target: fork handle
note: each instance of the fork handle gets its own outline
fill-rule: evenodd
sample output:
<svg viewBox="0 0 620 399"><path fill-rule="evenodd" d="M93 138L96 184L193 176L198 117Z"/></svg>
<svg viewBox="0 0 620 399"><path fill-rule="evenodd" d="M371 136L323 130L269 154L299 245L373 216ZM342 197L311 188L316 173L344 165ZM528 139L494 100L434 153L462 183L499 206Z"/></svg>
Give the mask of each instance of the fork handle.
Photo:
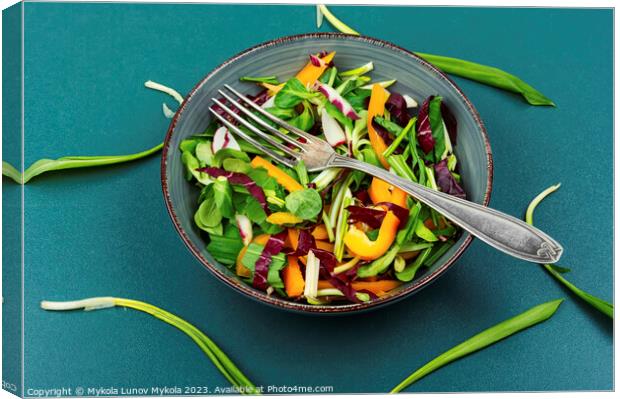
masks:
<svg viewBox="0 0 620 399"><path fill-rule="evenodd" d="M554 263L560 259L563 249L559 243L538 229L514 217L498 211L442 192L436 191L398 176L386 170L355 159L336 155L329 166L359 170L379 178L403 190L423 203L439 212L453 222L488 244L514 257L537 263Z"/></svg>

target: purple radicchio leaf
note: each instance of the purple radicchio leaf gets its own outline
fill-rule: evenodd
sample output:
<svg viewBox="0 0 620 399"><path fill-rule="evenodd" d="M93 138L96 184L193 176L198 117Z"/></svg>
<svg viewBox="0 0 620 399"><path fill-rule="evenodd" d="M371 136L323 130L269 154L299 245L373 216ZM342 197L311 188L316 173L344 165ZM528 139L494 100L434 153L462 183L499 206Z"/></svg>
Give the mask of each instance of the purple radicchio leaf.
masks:
<svg viewBox="0 0 620 399"><path fill-rule="evenodd" d="M375 130L377 133L382 139L386 146L389 146L394 140L390 134L385 128L375 121L373 117L372 125ZM400 146L394 150L393 154L398 154L402 153L402 149Z"/></svg>
<svg viewBox="0 0 620 399"><path fill-rule="evenodd" d="M456 145L457 135L457 121L454 115L451 111L449 107L442 100L441 105L441 112L442 118L446 126L450 140L452 145Z"/></svg>
<svg viewBox="0 0 620 399"><path fill-rule="evenodd" d="M461 198L465 199L466 195L463 189L457 182L454 177L449 170L447 166L447 160L445 159L434 165L435 175L437 184L441 191L455 196Z"/></svg>
<svg viewBox="0 0 620 399"><path fill-rule="evenodd" d="M270 97L269 93L270 92L266 89L262 91L253 96L252 95L248 96L253 102L260 106L264 104Z"/></svg>
<svg viewBox="0 0 620 399"><path fill-rule="evenodd" d="M264 211L268 214L270 213L264 192L250 177L244 174L235 172L229 172L219 168L211 167L206 167L204 168L198 168L197 171L206 173L210 176L215 178L223 176L232 184L243 185L248 191L261 205Z"/></svg>
<svg viewBox="0 0 620 399"><path fill-rule="evenodd" d="M409 210L396 204L389 202L381 202L375 205L380 206L384 206L394 213L394 214L400 221L399 225L399 229L404 227L407 223L409 215Z"/></svg>
<svg viewBox="0 0 620 399"><path fill-rule="evenodd" d="M350 222L360 222L364 223L373 229L379 228L387 212L383 210L368 207L356 206L348 206L347 209L350 212L349 219Z"/></svg>
<svg viewBox="0 0 620 399"><path fill-rule="evenodd" d="M386 109L388 110L391 116L395 119L396 123L402 127L405 127L409 122L412 117L408 114L406 102L403 96L400 93L392 92L389 97L385 104Z"/></svg>
<svg viewBox="0 0 620 399"><path fill-rule="evenodd" d="M346 208L350 213L349 220L353 222L359 221L367 224L370 228L375 229L380 228L382 222L388 211L368 207L354 206L350 206ZM375 205L378 206L383 206L394 213L394 215L400 220L399 228L403 228L407 223L409 215L409 211L405 208L390 202L381 202Z"/></svg>
<svg viewBox="0 0 620 399"><path fill-rule="evenodd" d="M278 254L284 246L284 241L288 232L285 230L277 234L270 236L254 266L253 286L262 290L266 290L268 285L267 281L269 266L272 260L272 257Z"/></svg>
<svg viewBox="0 0 620 399"><path fill-rule="evenodd" d="M314 238L308 230L304 229L300 229L298 240L298 244L296 250L288 254L294 256L304 256L308 254L309 250L316 248L316 244Z"/></svg>
<svg viewBox="0 0 620 399"><path fill-rule="evenodd" d="M429 115L429 105L432 100L435 96L429 96L424 102L421 107L419 111L418 118L416 123L417 139L420 146L426 155L431 151L432 151L435 145L435 141L432 134L431 123Z"/></svg>

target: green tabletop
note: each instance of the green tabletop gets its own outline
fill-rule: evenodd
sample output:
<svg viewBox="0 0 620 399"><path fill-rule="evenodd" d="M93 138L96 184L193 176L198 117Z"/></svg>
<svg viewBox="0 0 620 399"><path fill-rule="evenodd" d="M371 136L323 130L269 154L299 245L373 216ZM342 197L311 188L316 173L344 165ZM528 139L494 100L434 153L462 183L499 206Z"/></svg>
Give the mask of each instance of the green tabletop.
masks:
<svg viewBox="0 0 620 399"><path fill-rule="evenodd" d="M613 350L612 322L568 293L539 266L510 258L476 240L452 269L430 287L397 304L373 312L345 317L311 317L278 311L247 299L213 278L187 250L174 229L165 208L160 187L159 155L130 164L41 175L25 186L24 371L25 390L62 387L147 388L154 386L213 387L229 385L204 355L183 333L142 313L120 309L91 312L50 313L39 309L41 299L60 300L109 295L144 300L180 315L210 335L256 384L282 386L333 386L334 392L386 392L417 367L477 332L537 304L565 296L567 300L552 319L434 373L408 388L420 392L487 391L612 390ZM332 7L333 11L362 33L393 42L411 50L458 57L503 68L521 77L554 100L558 108L528 106L520 97L458 78L454 78L479 110L489 134L496 166L491 206L520 217L531 198L549 185L561 182L563 187L538 208L536 223L566 247L562 263L573 270L566 276L578 286L609 301L612 297L612 283L613 11L603 9L367 7ZM272 6L25 3L24 123L25 165L44 157L133 153L151 147L163 140L169 121L162 114L162 102L177 106L169 96L143 88L149 78L176 88L184 95L210 70L241 50L269 39L316 30L314 6ZM4 178L3 191L6 196L17 195L19 187ZM15 161L19 155L4 153L5 159Z"/></svg>

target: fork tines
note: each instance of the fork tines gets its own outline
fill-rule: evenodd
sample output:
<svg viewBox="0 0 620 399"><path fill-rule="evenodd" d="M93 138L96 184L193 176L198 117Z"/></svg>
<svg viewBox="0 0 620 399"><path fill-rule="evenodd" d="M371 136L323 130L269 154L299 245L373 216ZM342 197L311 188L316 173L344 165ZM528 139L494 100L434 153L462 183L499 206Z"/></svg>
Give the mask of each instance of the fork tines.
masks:
<svg viewBox="0 0 620 399"><path fill-rule="evenodd" d="M296 138L302 137L308 141L315 140L313 136L295 127L266 111L247 97L228 85L224 86L232 95L222 90L217 90L231 106L237 109L251 120L254 124L244 118L220 100L213 98L213 101L222 111L215 110L213 106L209 107L210 112L223 124L230 130L274 159L289 167L294 167L300 157L298 151L306 151L304 147ZM270 148L229 121L234 120L265 141L275 148ZM259 117L253 111L257 112L292 134L290 136L275 128ZM292 147L287 146L256 126L257 124ZM235 96L242 101L236 100L233 96ZM281 151L284 155L275 150Z"/></svg>

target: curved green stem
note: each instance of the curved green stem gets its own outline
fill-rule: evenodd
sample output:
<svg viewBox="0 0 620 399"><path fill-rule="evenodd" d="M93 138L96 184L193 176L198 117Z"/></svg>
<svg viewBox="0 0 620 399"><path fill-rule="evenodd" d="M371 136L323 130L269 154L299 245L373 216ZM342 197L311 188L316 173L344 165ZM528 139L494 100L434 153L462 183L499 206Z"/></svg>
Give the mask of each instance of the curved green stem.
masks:
<svg viewBox="0 0 620 399"><path fill-rule="evenodd" d="M2 174L7 177L19 184L22 184L22 176L20 172L14 167L9 163L5 161L2 161Z"/></svg>
<svg viewBox="0 0 620 399"><path fill-rule="evenodd" d="M65 169L83 168L122 163L132 161L146 157L157 152L163 147L163 142L154 147L138 153L123 155L97 156L68 156L55 159L41 159L35 162L24 171L23 182L24 184L28 182L33 178L39 175L47 172Z"/></svg>
<svg viewBox="0 0 620 399"><path fill-rule="evenodd" d="M547 264L542 264L543 267L557 280L573 293L590 305L612 319L614 318L614 305L588 293L582 290L571 283L558 272L558 266ZM543 191L532 200L526 210L525 219L526 223L533 225L533 217L536 207L550 194L556 191L561 186L558 184L548 188Z"/></svg>
<svg viewBox="0 0 620 399"><path fill-rule="evenodd" d="M520 331L546 320L554 314L564 299L559 299L538 305L518 315L481 332L440 355L417 370L392 389L390 393L398 393L415 382L434 371L462 357L484 348Z"/></svg>
<svg viewBox="0 0 620 399"><path fill-rule="evenodd" d="M239 370L225 353L208 337L192 324L171 313L147 303L130 299L110 297L100 297L96 298L90 298L76 301L62 302L41 301L41 307L46 310L73 310L77 309L92 310L100 309L117 306L127 307L147 313L175 327L183 332L193 340L209 358L226 379L242 393L247 394L256 394L260 393L252 382Z"/></svg>
<svg viewBox="0 0 620 399"><path fill-rule="evenodd" d="M484 65L469 61L456 58L424 53L420 53L416 52L415 54L424 59L446 73L458 76L484 84L519 94L531 105L556 106L553 102L540 92L516 76L497 68ZM320 11L331 24L338 30L343 33L358 35L360 34L340 20L334 15L323 5L319 5Z"/></svg>

